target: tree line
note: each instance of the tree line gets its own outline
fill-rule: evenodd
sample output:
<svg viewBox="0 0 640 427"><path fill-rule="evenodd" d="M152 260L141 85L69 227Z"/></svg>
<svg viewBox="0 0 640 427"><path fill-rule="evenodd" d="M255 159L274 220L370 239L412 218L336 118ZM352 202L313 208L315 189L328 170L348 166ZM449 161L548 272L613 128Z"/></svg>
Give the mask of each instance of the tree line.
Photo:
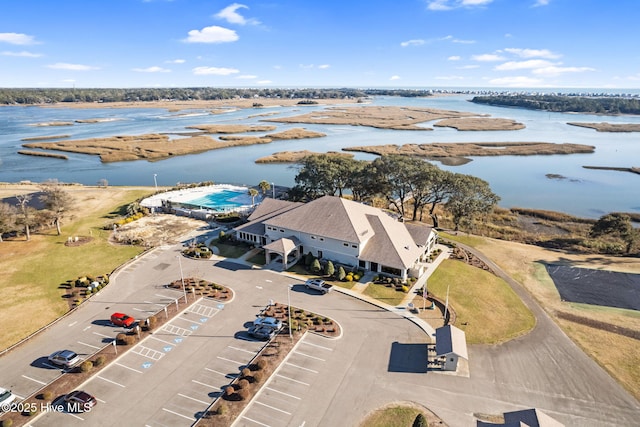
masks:
<svg viewBox="0 0 640 427"><path fill-rule="evenodd" d="M471 102L490 105L516 107L555 112L571 112L605 114L611 115L620 114L640 114L640 99L636 98L606 97L592 97L570 96L548 95L496 95L492 96L476 96L472 98Z"/></svg>
<svg viewBox="0 0 640 427"><path fill-rule="evenodd" d="M289 199L296 201L308 201L327 195L336 195L341 197L349 192L355 201L370 202L375 198L382 198L404 218L415 220L422 220L425 210L432 219L434 227L438 227L438 219L434 209L441 204L452 216L456 231L461 226L468 226L474 218L490 213L500 198L492 192L487 182L474 176L446 171L421 159L400 155L391 155L381 156L372 162L356 160L349 157L322 154L305 157L300 163L298 173L295 178L296 185L289 191Z"/></svg>

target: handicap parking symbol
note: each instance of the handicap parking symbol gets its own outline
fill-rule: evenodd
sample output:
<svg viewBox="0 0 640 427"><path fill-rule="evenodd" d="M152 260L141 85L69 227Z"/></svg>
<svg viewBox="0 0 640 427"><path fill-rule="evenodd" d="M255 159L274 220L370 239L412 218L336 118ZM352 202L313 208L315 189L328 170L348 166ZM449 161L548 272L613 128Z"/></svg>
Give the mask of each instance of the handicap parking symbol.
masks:
<svg viewBox="0 0 640 427"><path fill-rule="evenodd" d="M177 343L181 343L183 340L183 338L181 337L176 337L175 339L174 337L174 342Z"/></svg>
<svg viewBox="0 0 640 427"><path fill-rule="evenodd" d="M145 362L142 364L142 368L147 369L151 367L152 365L152 363L150 362Z"/></svg>
<svg viewBox="0 0 640 427"><path fill-rule="evenodd" d="M203 317L200 319L201 323L202 323L206 322L208 319L209 318Z"/></svg>
<svg viewBox="0 0 640 427"><path fill-rule="evenodd" d="M224 304L219 304L218 303L217 308L220 310L224 309Z"/></svg>
<svg viewBox="0 0 640 427"><path fill-rule="evenodd" d="M191 325L191 329L193 330L197 330L199 326L200 325Z"/></svg>
<svg viewBox="0 0 640 427"><path fill-rule="evenodd" d="M165 352L169 352L171 351L173 347L171 346L167 346L163 347L163 349Z"/></svg>

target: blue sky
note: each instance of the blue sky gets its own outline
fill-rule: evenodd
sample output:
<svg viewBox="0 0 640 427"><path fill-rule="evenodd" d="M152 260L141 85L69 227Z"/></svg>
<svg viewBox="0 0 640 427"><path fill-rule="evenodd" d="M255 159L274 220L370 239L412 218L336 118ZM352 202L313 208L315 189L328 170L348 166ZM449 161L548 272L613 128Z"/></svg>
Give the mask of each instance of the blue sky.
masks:
<svg viewBox="0 0 640 427"><path fill-rule="evenodd" d="M2 0L0 11L0 87L190 87L201 86L228 87L513 87L640 88L640 23L640 3L636 0L244 0L238 2L207 0Z"/></svg>

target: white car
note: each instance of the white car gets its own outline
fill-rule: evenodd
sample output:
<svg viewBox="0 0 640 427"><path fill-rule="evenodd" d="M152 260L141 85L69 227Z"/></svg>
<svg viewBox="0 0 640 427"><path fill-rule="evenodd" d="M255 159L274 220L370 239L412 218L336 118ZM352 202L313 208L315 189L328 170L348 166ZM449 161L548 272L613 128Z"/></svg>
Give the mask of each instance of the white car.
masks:
<svg viewBox="0 0 640 427"><path fill-rule="evenodd" d="M62 350L52 353L48 358L49 362L59 366L70 368L78 364L81 360L78 355L74 352L70 350Z"/></svg>
<svg viewBox="0 0 640 427"><path fill-rule="evenodd" d="M16 398L16 396L9 390L0 387L0 412L4 412L7 410L11 408L11 404Z"/></svg>

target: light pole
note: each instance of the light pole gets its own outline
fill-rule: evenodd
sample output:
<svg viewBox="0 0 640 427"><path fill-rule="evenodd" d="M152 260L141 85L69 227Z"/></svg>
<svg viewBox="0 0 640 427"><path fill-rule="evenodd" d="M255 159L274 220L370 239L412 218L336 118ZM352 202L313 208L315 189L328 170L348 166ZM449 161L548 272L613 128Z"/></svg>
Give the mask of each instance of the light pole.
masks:
<svg viewBox="0 0 640 427"><path fill-rule="evenodd" d="M275 184L272 182L271 184L273 197L275 200Z"/></svg>
<svg viewBox="0 0 640 427"><path fill-rule="evenodd" d="M181 259L180 255L177 255L176 258L178 259L179 263L180 272L181 276L181 281L184 295L185 301L185 305L187 302L187 295L184 280L183 272L181 264Z"/></svg>
<svg viewBox="0 0 640 427"><path fill-rule="evenodd" d="M157 175L155 172L154 175L154 182L156 194L158 191L157 179Z"/></svg>
<svg viewBox="0 0 640 427"><path fill-rule="evenodd" d="M289 332L290 338L293 343L292 331L292 327L291 310L291 303L290 292L293 286L294 285L288 285L288 314Z"/></svg>

